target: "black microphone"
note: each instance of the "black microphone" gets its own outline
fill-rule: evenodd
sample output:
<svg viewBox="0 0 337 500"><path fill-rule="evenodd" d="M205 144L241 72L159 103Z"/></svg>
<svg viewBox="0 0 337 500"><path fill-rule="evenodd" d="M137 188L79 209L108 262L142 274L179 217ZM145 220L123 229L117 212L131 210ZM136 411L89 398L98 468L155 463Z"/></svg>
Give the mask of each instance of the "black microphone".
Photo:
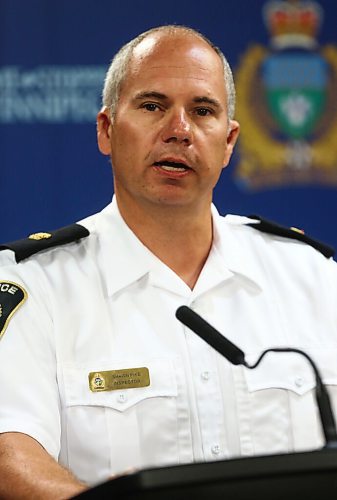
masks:
<svg viewBox="0 0 337 500"><path fill-rule="evenodd" d="M176 316L184 325L188 327L228 360L234 365L238 365L242 364L246 366L245 357L243 351L227 339L204 319L187 306L180 306L176 312Z"/></svg>
<svg viewBox="0 0 337 500"><path fill-rule="evenodd" d="M324 448L337 448L337 432L329 395L324 385L319 371L316 365L309 355L300 349L292 348L270 348L264 351L254 365L249 365L245 360L244 352L226 338L193 310L186 306L182 306L177 309L176 314L177 319L199 336L218 352L234 365L242 365L250 369L256 368L268 352L294 352L302 355L308 360L312 367L315 374L316 384L315 392L316 400L320 415L321 423L326 443Z"/></svg>

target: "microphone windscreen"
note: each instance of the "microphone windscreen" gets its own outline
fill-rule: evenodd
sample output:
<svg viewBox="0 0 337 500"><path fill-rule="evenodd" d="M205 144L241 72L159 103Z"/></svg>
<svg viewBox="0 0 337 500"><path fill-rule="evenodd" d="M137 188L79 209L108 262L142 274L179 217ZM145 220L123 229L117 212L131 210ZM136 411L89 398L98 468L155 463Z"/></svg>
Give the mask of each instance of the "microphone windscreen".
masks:
<svg viewBox="0 0 337 500"><path fill-rule="evenodd" d="M177 309L176 314L177 319L199 336L218 352L234 365L238 365L241 364L246 365L245 359L243 351L226 338L206 321L189 307L185 306L182 306Z"/></svg>

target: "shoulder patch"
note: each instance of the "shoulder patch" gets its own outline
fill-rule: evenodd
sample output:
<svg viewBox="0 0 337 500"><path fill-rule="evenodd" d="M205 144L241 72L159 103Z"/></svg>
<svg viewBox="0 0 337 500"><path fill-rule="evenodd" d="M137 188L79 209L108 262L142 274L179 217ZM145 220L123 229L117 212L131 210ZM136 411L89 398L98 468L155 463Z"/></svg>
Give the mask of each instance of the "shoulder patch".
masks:
<svg viewBox="0 0 337 500"><path fill-rule="evenodd" d="M0 245L0 250L11 249L15 254L15 258L17 263L43 250L73 242L88 236L90 233L85 227L78 224L73 224L51 232L43 232L32 234L28 238Z"/></svg>
<svg viewBox="0 0 337 500"><path fill-rule="evenodd" d="M249 218L261 221L257 224L253 223L247 225L259 231L284 237L294 239L308 244L317 250L321 253L326 257L329 258L334 256L335 252L334 248L308 236L301 230L293 227L291 228L286 227L269 220L261 218L260 216L254 215L250 215Z"/></svg>
<svg viewBox="0 0 337 500"><path fill-rule="evenodd" d="M7 281L0 281L0 340L3 335L6 329L11 318L18 309L25 301L27 297L27 293L24 288L16 283Z"/></svg>

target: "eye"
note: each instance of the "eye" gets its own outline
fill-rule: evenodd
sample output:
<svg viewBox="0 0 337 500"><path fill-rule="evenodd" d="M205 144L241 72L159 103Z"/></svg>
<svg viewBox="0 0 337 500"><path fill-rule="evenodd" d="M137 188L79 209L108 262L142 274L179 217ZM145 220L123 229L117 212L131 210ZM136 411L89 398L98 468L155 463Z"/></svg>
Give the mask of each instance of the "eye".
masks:
<svg viewBox="0 0 337 500"><path fill-rule="evenodd" d="M156 112L154 111L160 110L160 108L157 103L153 103L149 102L151 103L143 103L141 106L141 108L151 112Z"/></svg>
<svg viewBox="0 0 337 500"><path fill-rule="evenodd" d="M203 108L197 108L196 110L196 114L199 116L205 116L213 114L213 110L210 110L212 109L201 107Z"/></svg>

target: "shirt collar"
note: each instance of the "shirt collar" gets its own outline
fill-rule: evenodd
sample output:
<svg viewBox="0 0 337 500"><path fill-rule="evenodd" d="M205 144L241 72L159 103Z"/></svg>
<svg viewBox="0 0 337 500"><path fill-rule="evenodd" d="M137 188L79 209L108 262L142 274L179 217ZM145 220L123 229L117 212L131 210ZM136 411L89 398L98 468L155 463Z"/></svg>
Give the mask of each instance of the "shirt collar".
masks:
<svg viewBox="0 0 337 500"><path fill-rule="evenodd" d="M98 261L103 263L99 266L106 284L108 296L110 296L141 278L149 272L154 256L141 242L130 229L124 221L119 211L115 197L114 197L111 203L98 214L95 217L94 223L95 227L93 231L98 237L96 253Z"/></svg>
<svg viewBox="0 0 337 500"><path fill-rule="evenodd" d="M212 206L213 234L213 244L215 249L219 256L221 261L226 268L234 274L242 276L246 278L260 289L264 286L265 282L264 277L260 269L257 265L254 255L254 250L250 244L250 238L247 238L247 231L242 231L242 227L256 222L248 217L233 215L228 215L221 217L213 204Z"/></svg>
<svg viewBox="0 0 337 500"><path fill-rule="evenodd" d="M80 222L92 232L97 234L98 244L95 251L99 262L102 262L101 270L107 289L107 294L110 296L127 286L142 278L152 270L156 270L163 264L136 236L127 225L120 214L115 196L111 203L98 214ZM253 222L249 218L231 215L227 215L225 218L220 216L214 205L212 205L213 232L214 236L213 245L206 266L208 270L205 274L207 278L203 284L203 272L193 292L201 293L203 288L209 288L234 275L242 275L259 287L263 286L263 277L258 270L247 245L243 244L236 235L237 230L240 226ZM209 280L209 264L211 264L213 277Z"/></svg>

